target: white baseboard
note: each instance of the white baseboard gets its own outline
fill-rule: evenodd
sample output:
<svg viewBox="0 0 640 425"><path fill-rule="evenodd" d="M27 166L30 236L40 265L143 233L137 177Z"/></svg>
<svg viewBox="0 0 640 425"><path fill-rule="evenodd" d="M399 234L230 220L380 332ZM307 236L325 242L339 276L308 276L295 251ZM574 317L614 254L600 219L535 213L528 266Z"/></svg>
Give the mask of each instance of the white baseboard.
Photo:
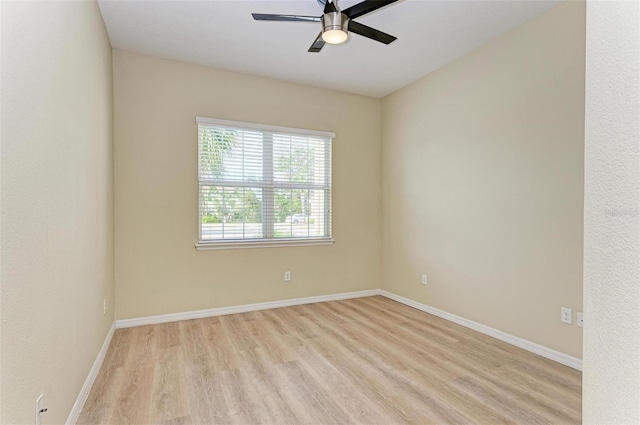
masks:
<svg viewBox="0 0 640 425"><path fill-rule="evenodd" d="M381 289L380 295L409 306L455 323L510 344L528 351L554 361L578 370L582 371L582 360L538 344L473 321L435 308L403 297Z"/></svg>
<svg viewBox="0 0 640 425"><path fill-rule="evenodd" d="M242 313L261 310L314 303L380 295L381 291L377 289L368 290L309 297L251 304L194 311L128 319L116 320L116 329L146 325L179 321L224 315Z"/></svg>
<svg viewBox="0 0 640 425"><path fill-rule="evenodd" d="M93 364L77 398L69 415L66 421L66 425L74 425L76 422L87 398L94 382L99 372L111 341L116 328L115 321L110 328L105 338L105 340Z"/></svg>

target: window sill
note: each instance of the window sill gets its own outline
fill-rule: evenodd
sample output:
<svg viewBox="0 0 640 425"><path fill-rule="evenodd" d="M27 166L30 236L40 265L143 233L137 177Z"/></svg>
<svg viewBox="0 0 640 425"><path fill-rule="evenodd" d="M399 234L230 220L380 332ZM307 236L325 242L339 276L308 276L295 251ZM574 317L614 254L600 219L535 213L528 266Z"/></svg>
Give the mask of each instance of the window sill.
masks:
<svg viewBox="0 0 640 425"><path fill-rule="evenodd" d="M198 243L195 246L198 251L211 250L241 249L258 248L287 247L320 246L333 245L335 240L326 238L328 239L305 239L297 240L293 239L260 241L255 240L251 241L236 241L210 242Z"/></svg>

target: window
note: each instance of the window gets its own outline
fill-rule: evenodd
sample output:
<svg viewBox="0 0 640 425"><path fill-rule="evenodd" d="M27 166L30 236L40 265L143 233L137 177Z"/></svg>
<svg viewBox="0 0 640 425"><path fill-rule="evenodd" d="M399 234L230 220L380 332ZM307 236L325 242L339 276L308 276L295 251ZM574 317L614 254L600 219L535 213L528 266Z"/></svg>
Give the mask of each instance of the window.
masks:
<svg viewBox="0 0 640 425"><path fill-rule="evenodd" d="M208 249L290 245L331 244L331 144L334 134L323 132L276 127L198 117L199 187L199 238L198 249Z"/></svg>

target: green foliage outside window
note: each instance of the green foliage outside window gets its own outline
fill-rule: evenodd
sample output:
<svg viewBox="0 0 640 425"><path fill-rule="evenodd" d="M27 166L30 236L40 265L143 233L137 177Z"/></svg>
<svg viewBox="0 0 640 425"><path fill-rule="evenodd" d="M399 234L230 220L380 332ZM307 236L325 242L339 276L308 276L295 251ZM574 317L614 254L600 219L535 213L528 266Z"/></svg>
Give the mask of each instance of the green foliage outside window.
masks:
<svg viewBox="0 0 640 425"><path fill-rule="evenodd" d="M261 202L254 189L209 187L205 193L204 198L207 204L207 214L203 215L202 220L203 223L240 223L244 222L251 223L258 223L262 222L262 207Z"/></svg>

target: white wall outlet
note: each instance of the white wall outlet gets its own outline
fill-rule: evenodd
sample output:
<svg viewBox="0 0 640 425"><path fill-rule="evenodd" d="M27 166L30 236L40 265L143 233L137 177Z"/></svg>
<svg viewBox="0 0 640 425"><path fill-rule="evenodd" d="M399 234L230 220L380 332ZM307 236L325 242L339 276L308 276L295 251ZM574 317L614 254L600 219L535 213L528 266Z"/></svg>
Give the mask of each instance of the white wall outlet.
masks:
<svg viewBox="0 0 640 425"><path fill-rule="evenodd" d="M427 285L427 276L426 274L422 274L421 278L421 282L423 285Z"/></svg>
<svg viewBox="0 0 640 425"><path fill-rule="evenodd" d="M103 315L106 315L107 305L107 301L106 297L103 301Z"/></svg>
<svg viewBox="0 0 640 425"><path fill-rule="evenodd" d="M291 273L290 271L286 271L284 274L284 280L287 281L291 281Z"/></svg>
<svg viewBox="0 0 640 425"><path fill-rule="evenodd" d="M577 316L576 321L577 326L582 328L583 326L583 313L581 312L577 312Z"/></svg>
<svg viewBox="0 0 640 425"><path fill-rule="evenodd" d="M37 399L35 403L35 425L39 425L41 424L41 420L42 414L46 412L48 410L44 407L44 403L43 396L42 393Z"/></svg>
<svg viewBox="0 0 640 425"><path fill-rule="evenodd" d="M572 324L572 309L561 307L561 322L568 324Z"/></svg>

